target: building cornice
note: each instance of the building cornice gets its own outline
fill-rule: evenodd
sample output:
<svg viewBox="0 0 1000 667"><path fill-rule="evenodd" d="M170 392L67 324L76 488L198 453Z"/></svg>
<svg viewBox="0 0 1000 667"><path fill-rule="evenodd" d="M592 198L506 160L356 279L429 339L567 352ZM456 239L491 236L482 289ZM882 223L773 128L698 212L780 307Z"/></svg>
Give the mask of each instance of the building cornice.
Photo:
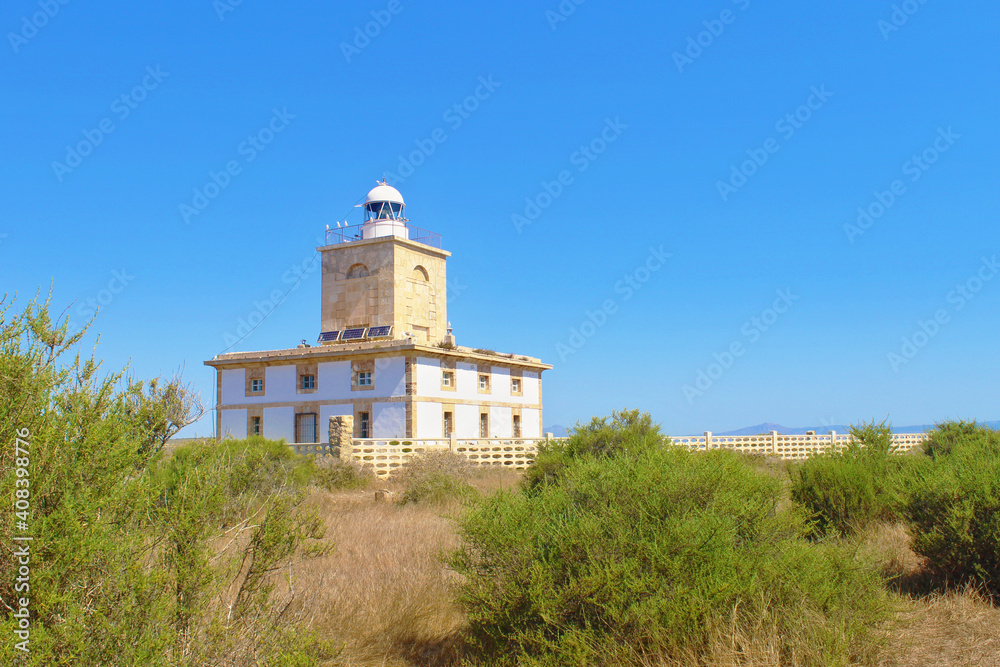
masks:
<svg viewBox="0 0 1000 667"><path fill-rule="evenodd" d="M355 247L385 243L391 243L401 245L425 253L438 256L442 258L447 258L451 256L450 252L433 246L396 236L383 236L369 239L356 240L321 246L315 249L320 253Z"/></svg>
<svg viewBox="0 0 1000 667"><path fill-rule="evenodd" d="M542 371L552 369L551 365L543 363L540 359L525 356L478 352L474 349L461 347L445 348L402 341L385 341L338 345L330 345L255 352L242 352L221 354L203 363L214 368L235 368L264 365L285 365L289 363L311 363L354 360L401 355L415 357L419 356L443 359L451 359L516 368Z"/></svg>

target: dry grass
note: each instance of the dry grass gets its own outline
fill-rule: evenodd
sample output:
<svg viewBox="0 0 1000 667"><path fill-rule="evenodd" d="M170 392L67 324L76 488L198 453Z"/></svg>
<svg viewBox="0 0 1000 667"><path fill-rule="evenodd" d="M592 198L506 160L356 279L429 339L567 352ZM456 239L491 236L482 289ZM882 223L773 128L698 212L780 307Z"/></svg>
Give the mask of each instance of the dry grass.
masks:
<svg viewBox="0 0 1000 667"><path fill-rule="evenodd" d="M336 545L333 554L301 563L293 573L298 602L291 612L304 614L304 625L345 647L338 663L345 666L438 666L458 664L465 618L453 601L456 575L443 566L438 556L458 545L452 517L463 509L459 503L440 505L409 504L402 507L392 501L402 489L401 484L378 479L364 489L334 493L314 488L307 502L318 510L328 527L325 539ZM522 474L503 468L489 468L471 471L467 481L483 496L516 487ZM382 501L375 501L376 491L388 490L391 494ZM279 593L287 593L286 584Z"/></svg>
<svg viewBox="0 0 1000 667"><path fill-rule="evenodd" d="M902 615L902 624L894 639L893 652L894 656L884 664L896 667L934 667L957 666L1000 667L1000 610L993 606L977 590L966 590L931 594L925 597L908 601L907 609Z"/></svg>
<svg viewBox="0 0 1000 667"><path fill-rule="evenodd" d="M498 491L504 490L508 491L514 489L521 481L523 474L506 467L497 466L482 468L476 471L470 480L471 485L486 497Z"/></svg>
<svg viewBox="0 0 1000 667"><path fill-rule="evenodd" d="M862 539L862 550L880 561L891 586L899 595L903 606L898 625L892 635L889 653L881 663L887 667L935 667L939 666L1000 667L1000 610L982 593L972 588L949 590L946 582L936 582L926 572L923 559L909 548L909 537L904 526L897 524L872 528Z"/></svg>
<svg viewBox="0 0 1000 667"><path fill-rule="evenodd" d="M316 490L308 501L317 508L329 527L326 538L337 546L331 555L305 562L295 573L294 586L303 591L317 591L305 596L306 625L345 647L339 664L347 666L446 665L454 663L464 618L452 602L451 575L438 560L438 554L456 545L456 537L447 513L458 508L431 509L418 505L399 506L390 502L374 501L375 486L362 491L335 493Z"/></svg>
<svg viewBox="0 0 1000 667"><path fill-rule="evenodd" d="M375 490L400 488L379 481L365 490L336 493L315 489L307 502L317 508L329 527L326 538L337 545L333 554L303 563L293 572L298 607L293 610L305 626L316 629L345 648L336 664L355 667L443 667L461 663L464 616L453 600L455 577L437 557L457 544L452 518L463 509L458 503L438 507L375 501ZM883 667L963 666L1000 667L1000 610L974 590L935 592L935 584L924 575L922 559L909 549L909 536L901 525L874 527L860 541L860 552L880 564L900 602L901 612L883 657L866 663ZM745 623L715 628L712 655L672 663L646 661L650 667L673 665L715 667L798 665L795 656L782 655L782 641L769 619L762 619L751 629ZM521 475L506 469L491 468L475 473L469 481L484 495L514 488Z"/></svg>

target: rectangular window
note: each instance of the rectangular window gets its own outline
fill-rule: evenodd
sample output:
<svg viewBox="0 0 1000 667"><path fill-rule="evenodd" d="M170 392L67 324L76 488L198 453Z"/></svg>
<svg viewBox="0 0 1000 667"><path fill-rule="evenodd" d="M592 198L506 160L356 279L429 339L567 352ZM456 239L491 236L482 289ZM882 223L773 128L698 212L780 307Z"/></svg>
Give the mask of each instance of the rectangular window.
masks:
<svg viewBox="0 0 1000 667"><path fill-rule="evenodd" d="M304 413L296 415L296 441L300 443L315 443L318 441L317 424L317 415L314 413Z"/></svg>
<svg viewBox="0 0 1000 667"><path fill-rule="evenodd" d="M370 418L368 412L361 412L359 415L359 437L363 439L370 438Z"/></svg>
<svg viewBox="0 0 1000 667"><path fill-rule="evenodd" d="M255 378L251 380L251 392L258 393L263 392L264 388L264 380L261 378Z"/></svg>
<svg viewBox="0 0 1000 667"><path fill-rule="evenodd" d="M372 373L368 371L363 372L358 372L358 386L372 386Z"/></svg>
<svg viewBox="0 0 1000 667"><path fill-rule="evenodd" d="M452 387L454 384L454 377L453 373L449 371L445 371L442 375L442 386L447 387Z"/></svg>
<svg viewBox="0 0 1000 667"><path fill-rule="evenodd" d="M486 413L481 413L480 418L480 438L489 438L489 415Z"/></svg>
<svg viewBox="0 0 1000 667"><path fill-rule="evenodd" d="M300 388L304 390L311 390L316 388L316 380L315 375L308 374L300 376Z"/></svg>
<svg viewBox="0 0 1000 667"><path fill-rule="evenodd" d="M490 387L490 376L482 373L479 377L479 389L481 390L488 391Z"/></svg>
<svg viewBox="0 0 1000 667"><path fill-rule="evenodd" d="M521 430L521 419L520 415L513 415L513 437L518 438L522 437Z"/></svg>
<svg viewBox="0 0 1000 667"><path fill-rule="evenodd" d="M453 413L449 411L443 412L443 437L450 437L453 432Z"/></svg>
<svg viewBox="0 0 1000 667"><path fill-rule="evenodd" d="M512 383L511 388L513 394L521 393L521 379L517 378L512 379Z"/></svg>
<svg viewBox="0 0 1000 667"><path fill-rule="evenodd" d="M261 416L252 416L251 419L250 435L261 435Z"/></svg>

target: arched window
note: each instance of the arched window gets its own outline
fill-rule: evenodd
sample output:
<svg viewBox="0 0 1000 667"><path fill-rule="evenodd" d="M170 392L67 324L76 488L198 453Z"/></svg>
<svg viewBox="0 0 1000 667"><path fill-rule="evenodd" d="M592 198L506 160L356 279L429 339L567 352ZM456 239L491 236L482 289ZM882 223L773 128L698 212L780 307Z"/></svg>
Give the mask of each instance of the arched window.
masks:
<svg viewBox="0 0 1000 667"><path fill-rule="evenodd" d="M346 278L349 279L365 277L369 276L369 271L367 267L363 264L358 263L351 266L348 271Z"/></svg>
<svg viewBox="0 0 1000 667"><path fill-rule="evenodd" d="M417 265L413 270L412 277L414 280L421 281L429 281L429 277L428 273L424 267Z"/></svg>

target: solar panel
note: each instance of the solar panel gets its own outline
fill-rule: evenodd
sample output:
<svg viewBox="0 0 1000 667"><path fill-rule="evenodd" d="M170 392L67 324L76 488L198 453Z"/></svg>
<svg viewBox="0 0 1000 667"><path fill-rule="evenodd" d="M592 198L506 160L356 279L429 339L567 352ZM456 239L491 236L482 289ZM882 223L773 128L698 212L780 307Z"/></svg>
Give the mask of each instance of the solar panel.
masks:
<svg viewBox="0 0 1000 667"><path fill-rule="evenodd" d="M319 342L332 342L337 340L340 334L340 331L332 331L328 332L322 332L319 337Z"/></svg>
<svg viewBox="0 0 1000 667"><path fill-rule="evenodd" d="M357 340L364 338L365 327L359 328L345 329L341 339L342 341Z"/></svg>
<svg viewBox="0 0 1000 667"><path fill-rule="evenodd" d="M369 328L368 333L368 338L374 338L387 337L391 334L392 326L390 325L388 326L378 326Z"/></svg>

